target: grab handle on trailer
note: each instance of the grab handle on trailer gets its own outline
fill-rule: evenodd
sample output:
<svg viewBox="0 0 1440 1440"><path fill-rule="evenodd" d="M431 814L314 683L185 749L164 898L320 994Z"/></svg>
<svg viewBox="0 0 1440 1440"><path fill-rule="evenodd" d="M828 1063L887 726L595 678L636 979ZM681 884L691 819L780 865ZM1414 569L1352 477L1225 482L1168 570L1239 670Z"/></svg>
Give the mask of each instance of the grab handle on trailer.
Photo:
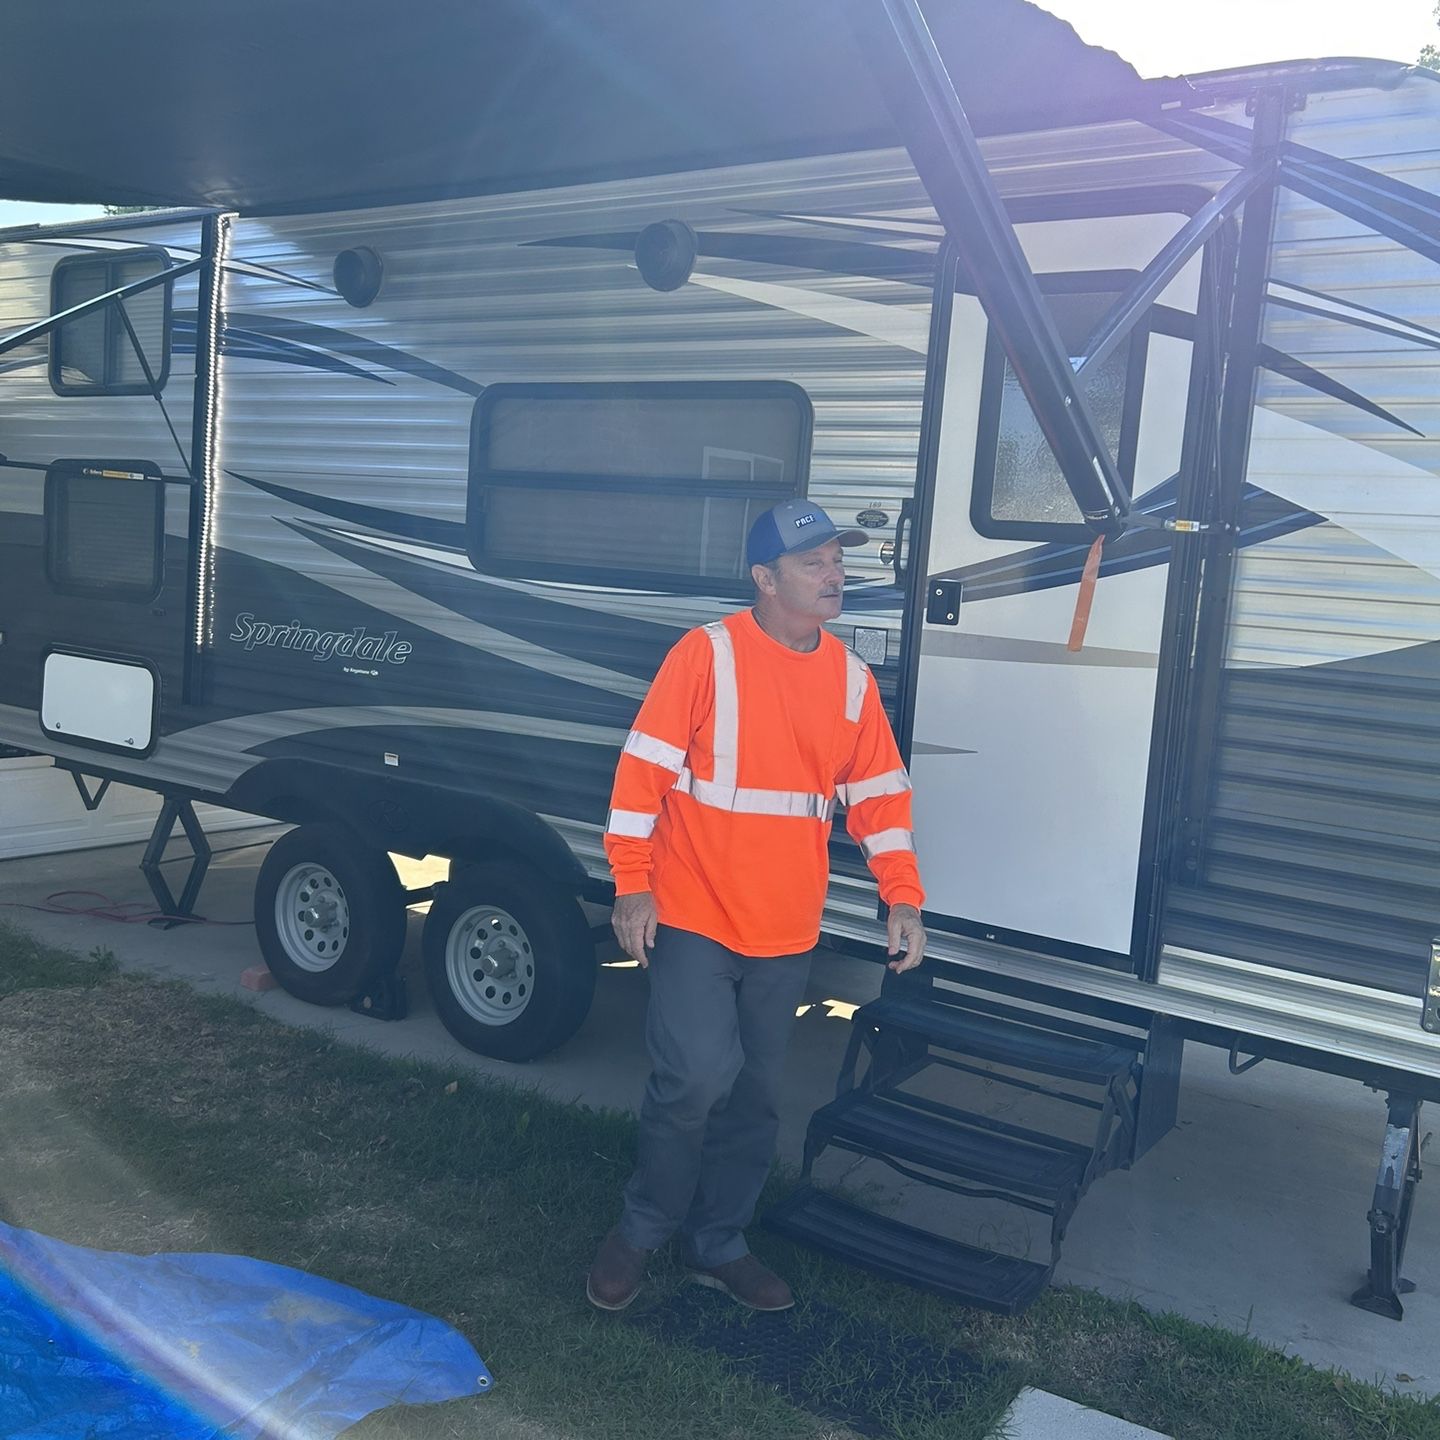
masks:
<svg viewBox="0 0 1440 1440"><path fill-rule="evenodd" d="M904 498L900 504L900 511L896 524L894 540L890 544L889 561L897 584L902 582L907 571L906 556L906 545L913 515L914 502L912 498ZM882 546L882 559L886 558L884 553L886 547Z"/></svg>

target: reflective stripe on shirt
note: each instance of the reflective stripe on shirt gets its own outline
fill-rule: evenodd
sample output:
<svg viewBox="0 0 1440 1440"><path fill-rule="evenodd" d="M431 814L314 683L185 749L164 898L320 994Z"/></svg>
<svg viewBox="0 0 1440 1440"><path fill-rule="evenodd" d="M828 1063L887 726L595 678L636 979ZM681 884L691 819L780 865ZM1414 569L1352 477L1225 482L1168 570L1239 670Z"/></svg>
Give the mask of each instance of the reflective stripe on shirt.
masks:
<svg viewBox="0 0 1440 1440"><path fill-rule="evenodd" d="M714 782L698 780L687 770L683 770L674 788L677 792L690 795L700 804L734 813L813 819L828 821L834 816L834 798L812 793L743 788L719 785Z"/></svg>
<svg viewBox="0 0 1440 1440"><path fill-rule="evenodd" d="M624 752L676 773L680 772L684 765L685 751L658 738L633 729L629 734L623 747Z"/></svg>
<svg viewBox="0 0 1440 1440"><path fill-rule="evenodd" d="M658 821L658 815L624 810L611 810L607 819L606 833L637 839L649 839Z"/></svg>
<svg viewBox="0 0 1440 1440"><path fill-rule="evenodd" d="M712 646L714 666L714 785L733 790L737 781L739 734L739 697L733 641L728 629L721 620L705 625L704 630Z"/></svg>
<svg viewBox="0 0 1440 1440"><path fill-rule="evenodd" d="M865 837L860 840L861 849L867 861L881 854L902 851L914 852L915 848L912 831L897 828L881 831Z"/></svg>
<svg viewBox="0 0 1440 1440"><path fill-rule="evenodd" d="M903 793L912 790L910 778L905 770L901 768L838 786L838 796L846 806L853 806L872 798Z"/></svg>
<svg viewBox="0 0 1440 1440"><path fill-rule="evenodd" d="M723 621L715 621L703 627L712 647L714 666L714 778L710 781L697 780L688 769L682 769L675 790L692 796L700 804L730 812L829 821L834 815L835 797L811 793L737 787L740 709L733 638ZM847 651L847 655L861 668L861 697L863 701L864 664ZM847 671L850 691L855 689L854 674ZM847 718L851 701L847 693ZM859 717L858 703L854 719Z"/></svg>
<svg viewBox="0 0 1440 1440"><path fill-rule="evenodd" d="M859 723L868 686L869 671L865 664L853 651L846 647L845 652L847 667L847 685L845 719L852 723Z"/></svg>

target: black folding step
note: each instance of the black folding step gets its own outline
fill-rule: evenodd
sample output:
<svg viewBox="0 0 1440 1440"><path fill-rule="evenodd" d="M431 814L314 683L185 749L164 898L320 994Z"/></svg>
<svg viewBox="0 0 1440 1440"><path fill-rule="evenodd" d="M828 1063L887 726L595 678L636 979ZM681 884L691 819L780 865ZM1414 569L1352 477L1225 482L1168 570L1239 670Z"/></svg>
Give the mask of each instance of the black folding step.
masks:
<svg viewBox="0 0 1440 1440"><path fill-rule="evenodd" d="M1055 1201L1079 1191L1091 1157L1091 1148L896 1091L877 1092L854 1090L818 1110L810 1122L811 1146L817 1150L830 1143L864 1155L916 1164L999 1189Z"/></svg>
<svg viewBox="0 0 1440 1440"><path fill-rule="evenodd" d="M1049 1282L1053 1266L971 1247L859 1208L816 1189L805 1186L765 1216L766 1228L853 1264L920 1288L1006 1315L1016 1314L1032 1303Z"/></svg>
<svg viewBox="0 0 1440 1440"><path fill-rule="evenodd" d="M886 976L881 996L855 1012L834 1100L813 1114L805 1143L801 1190L766 1217L766 1224L789 1237L881 1274L1001 1313L1014 1314L1032 1302L1048 1283L1077 1205L1093 1182L1134 1157L1142 1130L1142 1087L1157 1039L1153 1019L1109 1025L1047 1005L1020 1005L978 989L941 985L923 971L916 976ZM1050 1217L1049 1254L1045 1263L980 1249L870 1211L809 1186L816 1162L831 1147L889 1166L905 1178L950 1193L962 1206L982 1202L1038 1212ZM994 1098L997 1090L1046 1099L1030 1105L1045 1129L1024 1127L981 1111L986 1100L952 1103L941 1082ZM1162 1088L1144 1111L1146 1145L1152 1144L1167 1125ZM1178 1078L1178 1060L1161 1031L1157 1061L1161 1084Z"/></svg>
<svg viewBox="0 0 1440 1440"><path fill-rule="evenodd" d="M947 998L941 1003L938 996L883 996L859 1008L852 1020L856 1026L901 1031L944 1048L1007 1066L1095 1085L1106 1085L1132 1071L1140 1043L1118 1035L1104 1040L1048 1027L1044 1015L1017 1019L1017 1012L1001 1016L969 1009Z"/></svg>

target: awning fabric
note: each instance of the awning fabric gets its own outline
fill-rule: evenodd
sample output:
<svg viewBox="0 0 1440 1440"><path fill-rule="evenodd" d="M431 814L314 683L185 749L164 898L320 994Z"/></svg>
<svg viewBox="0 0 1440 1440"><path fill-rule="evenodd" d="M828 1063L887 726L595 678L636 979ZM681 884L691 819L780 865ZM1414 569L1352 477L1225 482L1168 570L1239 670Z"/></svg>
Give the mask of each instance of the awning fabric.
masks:
<svg viewBox="0 0 1440 1440"><path fill-rule="evenodd" d="M894 145L899 138L854 41L842 0L414 0L116 0L7 0L0 60L0 197L53 202L214 205L254 212L486 192L743 160ZM1119 56L1083 44L1069 25L1024 0L926 0L927 18L978 133L1038 128L1070 115L1132 114L1146 85Z"/></svg>

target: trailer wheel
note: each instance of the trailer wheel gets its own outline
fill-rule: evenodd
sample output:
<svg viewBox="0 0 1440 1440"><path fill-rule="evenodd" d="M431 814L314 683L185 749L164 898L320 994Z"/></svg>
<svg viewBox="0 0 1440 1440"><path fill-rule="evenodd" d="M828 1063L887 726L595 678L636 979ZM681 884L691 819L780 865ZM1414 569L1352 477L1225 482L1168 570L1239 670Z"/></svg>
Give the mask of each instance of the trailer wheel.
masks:
<svg viewBox="0 0 1440 1440"><path fill-rule="evenodd" d="M464 1046L479 1053L511 1061L528 1060L549 1052L570 1037L584 1020L593 997L596 974L594 946L582 911L570 893L527 867L509 862L479 862L454 867L454 878L438 888L423 931L424 964L433 1004L447 1030Z"/></svg>
<svg viewBox="0 0 1440 1440"><path fill-rule="evenodd" d="M354 998L374 976L395 967L403 950L407 914L403 889L387 855L369 847L345 827L335 824L312 824L293 829L274 843L261 867L255 890L255 922L261 951L272 974L285 990L308 1003L337 1006Z"/></svg>

